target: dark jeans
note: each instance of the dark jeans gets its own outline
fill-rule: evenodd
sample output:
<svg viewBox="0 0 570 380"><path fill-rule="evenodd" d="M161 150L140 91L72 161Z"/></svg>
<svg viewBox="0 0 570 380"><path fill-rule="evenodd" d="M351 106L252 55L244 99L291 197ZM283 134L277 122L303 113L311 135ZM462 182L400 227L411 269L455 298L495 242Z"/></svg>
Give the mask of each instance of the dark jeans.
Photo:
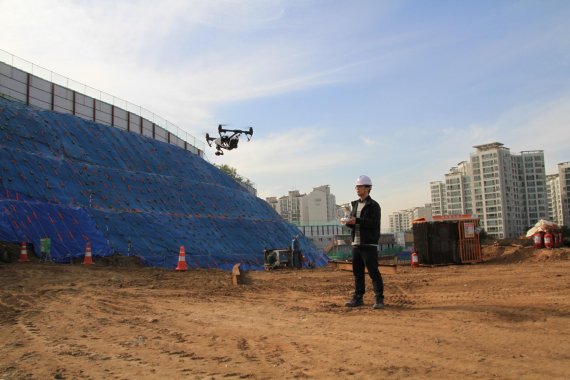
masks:
<svg viewBox="0 0 570 380"><path fill-rule="evenodd" d="M383 281L378 268L378 254L376 246L353 246L352 252L353 260L353 271L355 283L355 294L362 296L365 292L365 267L368 271L368 273L372 281L373 288L376 296L384 297Z"/></svg>
<svg viewBox="0 0 570 380"><path fill-rule="evenodd" d="M292 267L295 268L300 268L302 267L301 258L301 252L298 250L294 250L292 253Z"/></svg>

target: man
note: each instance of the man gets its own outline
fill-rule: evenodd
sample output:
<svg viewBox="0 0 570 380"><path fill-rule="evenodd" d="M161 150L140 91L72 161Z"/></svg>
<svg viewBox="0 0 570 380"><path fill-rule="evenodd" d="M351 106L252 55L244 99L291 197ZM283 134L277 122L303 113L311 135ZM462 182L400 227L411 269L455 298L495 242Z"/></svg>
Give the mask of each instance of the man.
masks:
<svg viewBox="0 0 570 380"><path fill-rule="evenodd" d="M295 235L293 239L291 244L292 258L292 267L297 269L301 268L302 265L301 260L301 253L299 239L299 235Z"/></svg>
<svg viewBox="0 0 570 380"><path fill-rule="evenodd" d="M372 181L368 176L362 175L356 179L356 191L359 199L351 202L352 208L351 215L345 223L352 231L352 260L355 289L352 299L347 302L345 306L350 307L358 307L363 305L363 298L365 291L365 268L367 269L370 276L375 294L375 302L373 306L374 309L382 309L384 306L383 281L378 268L378 254L377 247L380 235L380 229L381 209L378 203L371 198L369 194L372 188Z"/></svg>

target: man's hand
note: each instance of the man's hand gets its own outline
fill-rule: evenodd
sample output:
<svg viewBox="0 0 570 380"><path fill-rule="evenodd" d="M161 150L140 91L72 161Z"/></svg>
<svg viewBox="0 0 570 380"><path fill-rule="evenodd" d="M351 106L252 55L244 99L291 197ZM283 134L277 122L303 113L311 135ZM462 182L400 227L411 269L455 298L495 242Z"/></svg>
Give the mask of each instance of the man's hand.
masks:
<svg viewBox="0 0 570 380"><path fill-rule="evenodd" d="M345 224L350 225L352 225L356 223L356 219L355 217L352 217L348 218L348 219Z"/></svg>

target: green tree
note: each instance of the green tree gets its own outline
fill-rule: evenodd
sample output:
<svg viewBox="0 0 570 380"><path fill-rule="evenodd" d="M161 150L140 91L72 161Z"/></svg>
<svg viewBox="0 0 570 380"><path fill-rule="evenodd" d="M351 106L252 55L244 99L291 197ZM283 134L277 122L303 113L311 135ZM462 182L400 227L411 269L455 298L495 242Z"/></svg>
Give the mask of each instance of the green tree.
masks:
<svg viewBox="0 0 570 380"><path fill-rule="evenodd" d="M217 168L229 175L231 177L238 182L250 187L253 187L253 183L248 179L243 177L237 173L237 169L230 166L226 164L222 164L220 165L214 164Z"/></svg>
<svg viewBox="0 0 570 380"><path fill-rule="evenodd" d="M237 180L239 176L236 169L226 164L222 164L220 165L214 164L217 168L229 175L231 177Z"/></svg>

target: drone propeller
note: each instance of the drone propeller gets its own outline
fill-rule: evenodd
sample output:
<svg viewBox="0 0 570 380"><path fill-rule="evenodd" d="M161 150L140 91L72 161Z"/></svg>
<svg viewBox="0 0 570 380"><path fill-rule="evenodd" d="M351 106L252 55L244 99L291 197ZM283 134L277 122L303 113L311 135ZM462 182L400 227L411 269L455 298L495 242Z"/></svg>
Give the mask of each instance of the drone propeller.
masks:
<svg viewBox="0 0 570 380"><path fill-rule="evenodd" d="M211 143L214 139L215 141L215 138L211 138L209 135L209 133L206 133L206 140L209 146L211 147Z"/></svg>
<svg viewBox="0 0 570 380"><path fill-rule="evenodd" d="M249 130L244 132L246 135L248 141L250 141L252 137L253 133L253 129L254 128L250 127Z"/></svg>

